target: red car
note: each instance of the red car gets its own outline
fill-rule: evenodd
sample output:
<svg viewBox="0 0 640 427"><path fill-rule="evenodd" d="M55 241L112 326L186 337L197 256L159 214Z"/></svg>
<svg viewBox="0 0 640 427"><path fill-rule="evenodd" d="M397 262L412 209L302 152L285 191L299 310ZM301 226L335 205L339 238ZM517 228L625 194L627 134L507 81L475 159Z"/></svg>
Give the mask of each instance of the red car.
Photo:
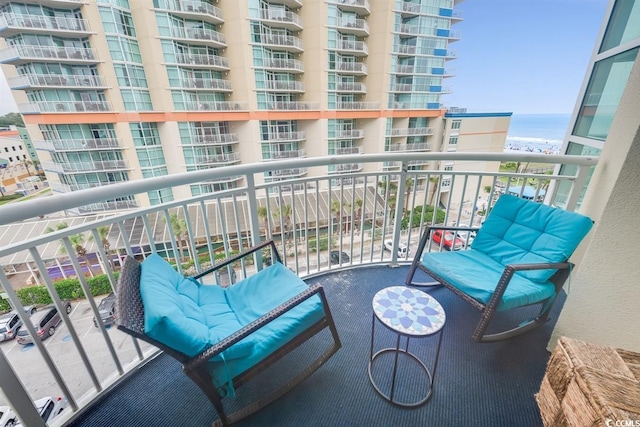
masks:
<svg viewBox="0 0 640 427"><path fill-rule="evenodd" d="M465 246L465 241L456 235L456 233L452 231L445 231L438 229L431 231L432 241L448 250L462 250ZM444 232L444 242L442 237Z"/></svg>

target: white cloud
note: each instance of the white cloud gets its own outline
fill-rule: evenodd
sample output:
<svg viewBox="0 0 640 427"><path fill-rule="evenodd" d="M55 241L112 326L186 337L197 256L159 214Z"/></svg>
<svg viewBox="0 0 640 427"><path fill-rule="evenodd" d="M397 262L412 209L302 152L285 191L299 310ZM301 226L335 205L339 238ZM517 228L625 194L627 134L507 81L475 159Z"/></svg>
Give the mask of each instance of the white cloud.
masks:
<svg viewBox="0 0 640 427"><path fill-rule="evenodd" d="M14 100L10 89L7 83L4 75L1 68L0 71L0 115L5 115L12 112L18 112L18 110Z"/></svg>

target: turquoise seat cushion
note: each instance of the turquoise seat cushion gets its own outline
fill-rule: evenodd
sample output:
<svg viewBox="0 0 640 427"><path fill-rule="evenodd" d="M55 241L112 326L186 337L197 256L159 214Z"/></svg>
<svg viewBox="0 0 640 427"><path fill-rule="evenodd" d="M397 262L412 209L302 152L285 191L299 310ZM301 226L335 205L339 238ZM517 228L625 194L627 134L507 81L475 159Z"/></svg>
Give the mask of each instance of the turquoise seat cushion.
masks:
<svg viewBox="0 0 640 427"><path fill-rule="evenodd" d="M141 265L140 291L145 311L145 333L157 341L191 357L243 327L227 301L224 289L218 286L202 285L196 281L185 277L176 272L170 264L156 254L151 254ZM240 342L223 352L223 356L228 359L244 357L252 352L254 343L250 338Z"/></svg>
<svg viewBox="0 0 640 427"><path fill-rule="evenodd" d="M580 214L548 206L509 195L502 195L494 206L471 245L472 248L487 255L500 265L533 263L562 262L567 260L592 227L592 220ZM522 271L515 274L539 283L546 283L556 271L555 269Z"/></svg>
<svg viewBox="0 0 640 427"><path fill-rule="evenodd" d="M304 330L324 317L323 307L319 296L315 295L299 305L270 322L251 335L254 342L253 351L246 357L229 360L223 363L219 361L210 362L209 369L215 383L223 393L232 391L230 379L244 372L258 363L290 341ZM308 285L294 273L280 263L276 263L227 288L226 294L229 305L238 318L241 324L245 325L259 318L307 289Z"/></svg>
<svg viewBox="0 0 640 427"><path fill-rule="evenodd" d="M483 304L487 304L492 296L505 267L491 257L475 249L461 251L424 253L421 260L423 265L453 286ZM521 306L537 303L555 295L555 286L550 282L535 282L521 276L514 274L504 294L498 310L502 311Z"/></svg>

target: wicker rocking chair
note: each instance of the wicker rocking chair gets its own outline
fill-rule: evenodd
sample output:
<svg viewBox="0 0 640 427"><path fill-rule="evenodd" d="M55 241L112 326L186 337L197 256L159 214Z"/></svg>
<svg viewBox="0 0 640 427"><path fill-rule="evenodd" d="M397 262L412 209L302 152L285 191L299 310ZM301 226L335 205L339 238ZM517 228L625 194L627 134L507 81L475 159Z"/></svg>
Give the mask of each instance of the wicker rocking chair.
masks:
<svg viewBox="0 0 640 427"><path fill-rule="evenodd" d="M184 373L200 388L215 408L220 417L212 424L226 426L256 412L284 394L317 370L340 348L341 344L322 287L318 285L310 287L282 264L274 244L270 240L220 263L208 270L190 278L182 277L167 263L155 254L140 263L130 256L126 258L118 281L117 294L117 328L159 348L182 364ZM325 328L330 331L331 342L320 356L269 394L230 414L225 413L223 398L234 398L235 390ZM259 268L257 272L239 282L224 288L217 285L202 285L198 280L218 270L226 268L249 256Z"/></svg>

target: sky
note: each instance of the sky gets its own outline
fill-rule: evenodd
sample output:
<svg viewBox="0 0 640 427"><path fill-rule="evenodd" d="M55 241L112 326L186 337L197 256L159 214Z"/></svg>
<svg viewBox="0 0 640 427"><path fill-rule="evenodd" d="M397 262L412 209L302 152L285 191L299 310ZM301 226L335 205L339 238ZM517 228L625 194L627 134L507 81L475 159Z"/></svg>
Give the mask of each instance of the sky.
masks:
<svg viewBox="0 0 640 427"><path fill-rule="evenodd" d="M461 32L461 40L450 45L450 49L456 53L458 59L448 62L447 69L454 71L455 77L445 80L444 86L451 88L453 94L443 97L443 103L448 107L465 107L473 111L496 112L512 112L516 114L559 114L572 112L592 54L609 0L464 0L456 8L465 20L453 26L454 30ZM18 111L4 77L0 69L0 115Z"/></svg>

